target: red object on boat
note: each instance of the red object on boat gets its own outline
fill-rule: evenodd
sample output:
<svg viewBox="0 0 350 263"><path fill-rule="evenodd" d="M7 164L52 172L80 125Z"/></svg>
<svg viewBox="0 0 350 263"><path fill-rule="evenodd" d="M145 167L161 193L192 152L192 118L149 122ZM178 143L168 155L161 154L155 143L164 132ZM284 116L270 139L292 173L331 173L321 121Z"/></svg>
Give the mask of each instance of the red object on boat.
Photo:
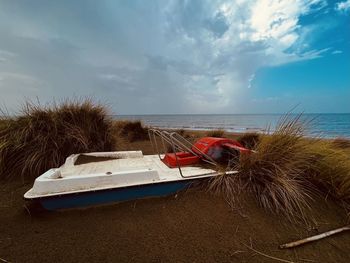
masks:
<svg viewBox="0 0 350 263"><path fill-rule="evenodd" d="M174 153L166 153L165 156L162 161L169 167L172 168L178 167L178 165L179 163L179 166L184 166L194 164L199 162L200 161L200 157L189 152L178 152ZM176 157L175 155L176 153Z"/></svg>
<svg viewBox="0 0 350 263"><path fill-rule="evenodd" d="M196 156L190 152L186 152L166 153L162 161L170 168L174 168L180 166L184 166L199 163L203 157L200 157L204 154L210 156L214 161L218 161L223 156L223 152L229 150L235 150L240 153L247 153L251 152L249 149L245 148L237 141L225 138L209 137L204 137L196 141L191 150L197 154Z"/></svg>

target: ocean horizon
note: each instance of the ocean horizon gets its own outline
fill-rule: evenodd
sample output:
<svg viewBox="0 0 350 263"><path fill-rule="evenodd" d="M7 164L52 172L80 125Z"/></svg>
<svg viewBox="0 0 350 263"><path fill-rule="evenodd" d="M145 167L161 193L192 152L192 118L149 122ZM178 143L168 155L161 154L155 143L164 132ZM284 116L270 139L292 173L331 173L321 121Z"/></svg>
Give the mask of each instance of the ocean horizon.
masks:
<svg viewBox="0 0 350 263"><path fill-rule="evenodd" d="M250 132L255 132L262 133L274 130L279 121L286 114L149 114L145 115L113 115L113 118L119 120L141 120L145 125L163 129L177 129L200 130L207 130L222 129L229 132L235 132L239 133ZM350 113L306 113L302 115L301 119L309 123L306 128L306 136L329 138L343 137L350 138ZM297 114L290 114L293 116Z"/></svg>

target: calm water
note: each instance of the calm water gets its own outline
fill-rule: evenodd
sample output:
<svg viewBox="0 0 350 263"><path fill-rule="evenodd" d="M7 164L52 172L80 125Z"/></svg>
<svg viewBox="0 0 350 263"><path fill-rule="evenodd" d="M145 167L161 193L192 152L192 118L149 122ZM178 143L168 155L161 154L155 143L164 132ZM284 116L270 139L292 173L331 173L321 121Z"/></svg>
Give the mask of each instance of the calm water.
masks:
<svg viewBox="0 0 350 263"><path fill-rule="evenodd" d="M232 132L243 132L250 131L265 132L270 126L270 130L273 130L282 115L278 114L232 114L228 115L129 115L115 116L116 119L141 120L144 124L155 127L162 128L187 129L200 130L223 129ZM308 135L315 136L315 135L329 138L336 137L346 137L350 138L350 114L304 114L303 119L312 120L312 124L308 130Z"/></svg>

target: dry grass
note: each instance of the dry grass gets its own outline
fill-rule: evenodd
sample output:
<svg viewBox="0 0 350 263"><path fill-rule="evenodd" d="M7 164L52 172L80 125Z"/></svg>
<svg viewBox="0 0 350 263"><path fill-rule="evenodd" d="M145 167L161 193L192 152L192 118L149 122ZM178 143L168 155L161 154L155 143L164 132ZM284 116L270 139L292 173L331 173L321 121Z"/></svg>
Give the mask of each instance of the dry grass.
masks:
<svg viewBox="0 0 350 263"><path fill-rule="evenodd" d="M309 144L308 150L309 154L313 159L309 162L313 164L307 174L311 175L311 180L319 187L328 194L349 204L350 204L350 148L340 148L334 147L334 143L329 141L324 140Z"/></svg>
<svg viewBox="0 0 350 263"><path fill-rule="evenodd" d="M108 151L113 149L115 143L111 132L111 121L107 116L107 110L102 106L93 104L89 99L82 101L69 101L44 107L31 103L25 104L19 117L6 119L6 125L2 125L0 132L0 178L4 179L9 178L18 178L27 179L36 177L48 169L53 167L57 167L63 163L66 157L73 153L97 151Z"/></svg>
<svg viewBox="0 0 350 263"><path fill-rule="evenodd" d="M179 134L181 136L186 137L187 135L186 130L184 129L178 129L174 131Z"/></svg>
<svg viewBox="0 0 350 263"><path fill-rule="evenodd" d="M239 136L237 139L238 143L239 142L245 147L249 149L255 149L260 139L260 135L257 133L244 133L244 134Z"/></svg>
<svg viewBox="0 0 350 263"><path fill-rule="evenodd" d="M275 132L269 136L262 136L256 147L256 152L248 155L241 156L239 164L231 169L239 169L239 174L234 176L224 175L214 179L211 183L211 188L223 192L228 200L234 201L239 191L251 191L261 206L270 211L278 213L283 213L291 219L304 215L304 210L310 206L312 188L310 183L305 178L304 171L310 168L309 157L306 153L306 145L303 138L304 127L300 120L300 116L295 117L287 116L280 121L280 123Z"/></svg>
<svg viewBox="0 0 350 263"><path fill-rule="evenodd" d="M223 169L219 169L220 171L219 175L216 176L210 179L207 187L209 191L215 194L220 195L224 198L230 206L234 207L239 206L239 201L241 201L240 196L241 198L241 194L244 189L242 188L243 184L240 176L232 175L228 174L227 175Z"/></svg>
<svg viewBox="0 0 350 263"><path fill-rule="evenodd" d="M2 119L0 116L0 130L4 129L7 125L8 121L4 118L6 117L2 117Z"/></svg>
<svg viewBox="0 0 350 263"><path fill-rule="evenodd" d="M304 218L305 210L310 207L313 193L322 194L326 196L331 196L342 202L346 207L350 209L350 150L347 139L324 140L320 139L313 139L304 137L306 122L301 121L301 115L294 117L287 115L280 121L276 131L268 135L261 136L255 148L256 152L249 155L241 156L238 165L230 168L240 170L237 175L230 175L224 174L213 179L210 184L209 189L223 194L230 203L234 203L242 190L252 192L259 204L267 210L286 215L289 219Z"/></svg>
<svg viewBox="0 0 350 263"><path fill-rule="evenodd" d="M216 129L218 130L211 130L206 133L207 136L210 137L224 137L225 133L225 130L221 129Z"/></svg>
<svg viewBox="0 0 350 263"><path fill-rule="evenodd" d="M339 138L335 138L332 142L335 147L345 149L350 149L350 140L345 138L337 137Z"/></svg>
<svg viewBox="0 0 350 263"><path fill-rule="evenodd" d="M125 139L130 142L144 140L148 139L148 128L143 125L141 121L133 121L124 120L120 121L116 121L114 124L114 127L118 136L124 139Z"/></svg>

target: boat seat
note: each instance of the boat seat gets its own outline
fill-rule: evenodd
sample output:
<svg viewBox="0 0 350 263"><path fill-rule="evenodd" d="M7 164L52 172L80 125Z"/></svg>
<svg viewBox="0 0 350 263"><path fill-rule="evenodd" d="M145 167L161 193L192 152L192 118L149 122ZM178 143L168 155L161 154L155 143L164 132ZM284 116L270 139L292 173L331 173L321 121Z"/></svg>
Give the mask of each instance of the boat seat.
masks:
<svg viewBox="0 0 350 263"><path fill-rule="evenodd" d="M188 152L177 152L175 153L166 153L164 158L162 160L168 167L173 168L180 166L183 166L195 164L199 162L200 161L200 157Z"/></svg>

